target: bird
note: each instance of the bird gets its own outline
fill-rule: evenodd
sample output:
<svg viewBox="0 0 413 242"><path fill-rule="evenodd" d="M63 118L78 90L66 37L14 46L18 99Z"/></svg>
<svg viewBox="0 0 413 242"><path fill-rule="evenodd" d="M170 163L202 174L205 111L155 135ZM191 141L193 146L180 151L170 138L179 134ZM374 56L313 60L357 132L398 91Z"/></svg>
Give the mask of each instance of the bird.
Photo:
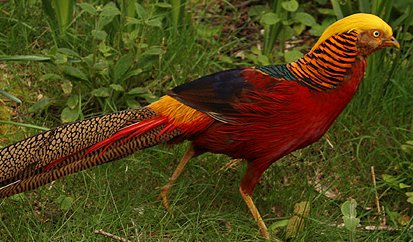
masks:
<svg viewBox="0 0 413 242"><path fill-rule="evenodd" d="M271 238L267 227L252 199L254 190L261 176L268 167L282 157L296 150L301 149L317 141L324 135L355 94L364 76L367 64L367 56L378 50L389 47L400 48L400 44L395 38L391 27L379 17L373 14L357 13L338 20L326 29L311 49L301 58L292 63L239 68L220 71L183 84L172 89L158 100L142 108L126 110L89 118L60 126L7 146L0 150L0 198L4 198L26 191L31 190L65 176L130 155L139 150L160 144L179 144L186 140L190 140L190 145L166 184L161 188L160 197L165 208L170 209L168 193L190 159L208 152L213 153L224 154L234 159L244 159L248 165L239 187L240 193L264 238Z"/></svg>

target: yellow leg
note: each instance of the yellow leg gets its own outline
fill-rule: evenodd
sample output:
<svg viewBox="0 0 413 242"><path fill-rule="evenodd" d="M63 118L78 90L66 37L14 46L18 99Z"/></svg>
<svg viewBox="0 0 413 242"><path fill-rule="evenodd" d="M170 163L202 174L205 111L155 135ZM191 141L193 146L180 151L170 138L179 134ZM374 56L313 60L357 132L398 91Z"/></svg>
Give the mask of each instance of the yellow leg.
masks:
<svg viewBox="0 0 413 242"><path fill-rule="evenodd" d="M182 172L188 162L195 154L195 152L192 146L186 151L186 152L175 170L172 175L169 179L168 183L163 186L160 195L164 207L168 210L169 210L170 206L168 198L168 193L173 184Z"/></svg>
<svg viewBox="0 0 413 242"><path fill-rule="evenodd" d="M268 230L260 214L253 201L251 196L248 194L244 193L244 192L241 187L240 190L240 192L242 197L247 205L257 224L260 230L260 234L264 237L269 240L270 238L270 234L269 236Z"/></svg>

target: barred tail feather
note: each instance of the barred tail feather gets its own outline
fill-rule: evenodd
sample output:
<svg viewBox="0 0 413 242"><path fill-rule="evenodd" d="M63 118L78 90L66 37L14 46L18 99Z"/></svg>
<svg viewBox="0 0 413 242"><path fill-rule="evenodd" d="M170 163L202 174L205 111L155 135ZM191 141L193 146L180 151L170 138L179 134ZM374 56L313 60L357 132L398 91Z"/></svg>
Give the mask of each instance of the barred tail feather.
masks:
<svg viewBox="0 0 413 242"><path fill-rule="evenodd" d="M0 199L22 192L34 189L57 179L80 171L95 166L128 156L136 151L169 141L181 133L177 129L167 132L162 131L168 124L160 122L166 120L148 108L139 109L119 112L92 118L65 125L29 138L0 150Z"/></svg>

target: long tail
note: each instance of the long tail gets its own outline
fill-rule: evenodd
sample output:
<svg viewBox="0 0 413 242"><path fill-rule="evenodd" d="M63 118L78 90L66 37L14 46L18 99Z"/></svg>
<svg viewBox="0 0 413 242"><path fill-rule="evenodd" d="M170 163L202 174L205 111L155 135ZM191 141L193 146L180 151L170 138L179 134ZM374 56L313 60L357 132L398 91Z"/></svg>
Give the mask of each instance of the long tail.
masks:
<svg viewBox="0 0 413 242"><path fill-rule="evenodd" d="M64 125L28 138L15 144L6 147L0 151L0 198L6 197L36 188L64 176L98 165L124 157L144 148L167 142L182 133L177 129L171 129L167 119L149 108L143 108L114 113L91 118L73 123Z"/></svg>

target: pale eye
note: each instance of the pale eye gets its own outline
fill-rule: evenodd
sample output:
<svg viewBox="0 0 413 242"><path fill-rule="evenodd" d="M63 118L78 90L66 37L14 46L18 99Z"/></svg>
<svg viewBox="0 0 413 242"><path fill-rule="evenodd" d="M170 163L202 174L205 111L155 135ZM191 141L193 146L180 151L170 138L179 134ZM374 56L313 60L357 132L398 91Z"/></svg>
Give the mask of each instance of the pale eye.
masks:
<svg viewBox="0 0 413 242"><path fill-rule="evenodd" d="M374 37L376 38L380 36L380 32L378 31L374 31L373 34Z"/></svg>

